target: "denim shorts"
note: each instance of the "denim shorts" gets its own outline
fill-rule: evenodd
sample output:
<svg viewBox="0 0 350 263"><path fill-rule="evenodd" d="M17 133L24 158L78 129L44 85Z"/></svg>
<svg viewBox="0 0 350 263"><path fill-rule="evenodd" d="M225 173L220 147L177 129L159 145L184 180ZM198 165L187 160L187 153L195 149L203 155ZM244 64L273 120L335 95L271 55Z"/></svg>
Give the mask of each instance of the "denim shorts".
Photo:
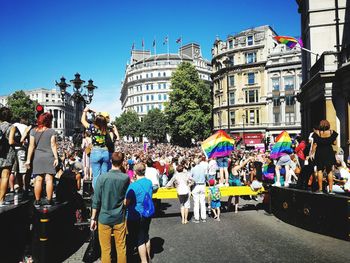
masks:
<svg viewBox="0 0 350 263"><path fill-rule="evenodd" d="M228 168L228 157L218 157L217 160L217 164L219 168Z"/></svg>

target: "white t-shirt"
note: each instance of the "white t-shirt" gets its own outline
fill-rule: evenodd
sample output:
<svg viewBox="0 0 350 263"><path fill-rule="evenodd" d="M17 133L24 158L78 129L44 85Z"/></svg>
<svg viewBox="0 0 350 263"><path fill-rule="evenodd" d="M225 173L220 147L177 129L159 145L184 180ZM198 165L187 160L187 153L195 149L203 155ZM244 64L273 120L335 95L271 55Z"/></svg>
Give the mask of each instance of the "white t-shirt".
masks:
<svg viewBox="0 0 350 263"><path fill-rule="evenodd" d="M215 159L213 159L209 161L208 168L208 174L211 175L216 175L217 167L218 169L217 163Z"/></svg>
<svg viewBox="0 0 350 263"><path fill-rule="evenodd" d="M159 184L158 173L157 169L156 169L152 167L146 167L145 173L145 177L150 180L152 181L152 185L157 185L159 188Z"/></svg>

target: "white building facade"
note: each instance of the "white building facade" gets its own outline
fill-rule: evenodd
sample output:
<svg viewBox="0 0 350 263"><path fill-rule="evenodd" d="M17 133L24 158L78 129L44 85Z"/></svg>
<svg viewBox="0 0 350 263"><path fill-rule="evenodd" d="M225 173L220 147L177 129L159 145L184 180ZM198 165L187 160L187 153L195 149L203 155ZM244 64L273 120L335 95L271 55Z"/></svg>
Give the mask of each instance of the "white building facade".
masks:
<svg viewBox="0 0 350 263"><path fill-rule="evenodd" d="M122 111L133 110L142 118L149 110L157 108L164 111L164 103L169 100L169 93L171 90L171 79L172 73L176 70L178 65L183 62L190 62L195 66L201 79L210 83L211 79L210 77L212 70L210 63L202 57L200 46L194 43L190 43L180 48L178 54L163 54L151 55L149 51L144 51L132 50L131 64L127 65L124 79L122 83L121 94L120 98L122 105Z"/></svg>
<svg viewBox="0 0 350 263"><path fill-rule="evenodd" d="M268 84L267 87L267 108L269 124L268 129L271 134L277 135L284 130L293 135L300 133L301 127L300 103L296 100L296 96L300 89L300 86L302 82L302 75L301 52L298 48L291 49L283 44L279 44L272 50L267 59L266 67Z"/></svg>

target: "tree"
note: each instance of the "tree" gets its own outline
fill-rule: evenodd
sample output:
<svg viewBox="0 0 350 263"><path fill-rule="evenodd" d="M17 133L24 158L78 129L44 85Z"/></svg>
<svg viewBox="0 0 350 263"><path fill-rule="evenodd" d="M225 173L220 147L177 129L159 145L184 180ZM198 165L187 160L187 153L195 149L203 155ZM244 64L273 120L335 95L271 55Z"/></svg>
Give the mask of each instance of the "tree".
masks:
<svg viewBox="0 0 350 263"><path fill-rule="evenodd" d="M153 109L149 111L148 111L147 115L143 118L142 127L143 134L149 139L151 140L155 140L157 142L162 142L164 141L166 137L167 127L165 120L165 116L163 112L159 109Z"/></svg>
<svg viewBox="0 0 350 263"><path fill-rule="evenodd" d="M204 81L199 78L198 73L194 66L191 64L186 62L179 65L177 69L173 74L171 80L171 88L172 90L169 95L169 101L165 106L165 113L173 143L185 146L191 145L191 139L195 139L197 141L207 138L211 133L210 127L211 119L211 100L209 84L204 83Z"/></svg>
<svg viewBox="0 0 350 263"><path fill-rule="evenodd" d="M29 119L29 123L35 122L35 108L37 104L37 103L31 100L29 96L27 96L23 90L21 90L13 93L13 94L8 97L7 102L8 107L11 109L13 116L13 120L18 121L21 117L25 117Z"/></svg>
<svg viewBox="0 0 350 263"><path fill-rule="evenodd" d="M141 136L141 123L138 116L136 112L132 110L128 110L128 111L123 112L120 116L115 119L115 124L118 129L118 131L121 137L122 136L132 137L133 141L136 138Z"/></svg>

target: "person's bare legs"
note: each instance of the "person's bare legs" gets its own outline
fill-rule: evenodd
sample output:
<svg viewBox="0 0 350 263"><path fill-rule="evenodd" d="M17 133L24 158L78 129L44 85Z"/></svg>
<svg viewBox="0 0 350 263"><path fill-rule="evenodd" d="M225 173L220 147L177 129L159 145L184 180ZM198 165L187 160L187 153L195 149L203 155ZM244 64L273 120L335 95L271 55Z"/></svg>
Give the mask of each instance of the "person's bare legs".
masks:
<svg viewBox="0 0 350 263"><path fill-rule="evenodd" d="M141 263L148 263L147 251L146 244L141 244L143 245L138 246L138 250L141 261Z"/></svg>
<svg viewBox="0 0 350 263"><path fill-rule="evenodd" d="M276 175L276 184L279 183L280 185L280 171L281 167L277 165L276 165L275 169Z"/></svg>
<svg viewBox="0 0 350 263"><path fill-rule="evenodd" d="M228 181L228 175L229 177L228 173L228 169L226 166L224 169L223 167L224 175L225 185L228 186L229 186Z"/></svg>
<svg viewBox="0 0 350 263"><path fill-rule="evenodd" d="M184 221L186 225L188 222L188 217L189 209L187 208L184 209L185 215L185 221Z"/></svg>
<svg viewBox="0 0 350 263"><path fill-rule="evenodd" d="M328 178L329 190L330 194L333 190L333 173L331 170L328 174Z"/></svg>
<svg viewBox="0 0 350 263"><path fill-rule="evenodd" d="M321 170L320 169L317 173L317 178L319 189L319 191L322 191L323 189L323 171Z"/></svg>
<svg viewBox="0 0 350 263"><path fill-rule="evenodd" d="M10 169L8 168L3 168L1 172L1 176L0 191L0 202L3 202L4 200L5 195L7 191L8 184L10 173Z"/></svg>
<svg viewBox="0 0 350 263"><path fill-rule="evenodd" d="M47 199L48 201L52 200L53 192L53 176L49 174L46 174L45 178L46 186Z"/></svg>
<svg viewBox="0 0 350 263"><path fill-rule="evenodd" d="M35 200L38 201L41 199L41 195L42 189L43 178L42 175L37 175L35 179L34 186L34 190Z"/></svg>
<svg viewBox="0 0 350 263"><path fill-rule="evenodd" d="M150 261L151 263L151 244L149 239L146 244L147 258L149 263Z"/></svg>
<svg viewBox="0 0 350 263"><path fill-rule="evenodd" d="M220 167L219 174L220 177L219 182L220 184L224 184L224 168Z"/></svg>
<svg viewBox="0 0 350 263"><path fill-rule="evenodd" d="M238 213L238 208L239 200L239 196L235 196L235 213Z"/></svg>
<svg viewBox="0 0 350 263"><path fill-rule="evenodd" d="M183 206L182 205L180 209L181 213L182 224L185 224L185 207Z"/></svg>

